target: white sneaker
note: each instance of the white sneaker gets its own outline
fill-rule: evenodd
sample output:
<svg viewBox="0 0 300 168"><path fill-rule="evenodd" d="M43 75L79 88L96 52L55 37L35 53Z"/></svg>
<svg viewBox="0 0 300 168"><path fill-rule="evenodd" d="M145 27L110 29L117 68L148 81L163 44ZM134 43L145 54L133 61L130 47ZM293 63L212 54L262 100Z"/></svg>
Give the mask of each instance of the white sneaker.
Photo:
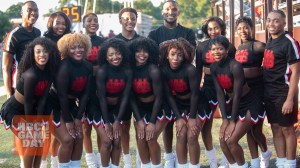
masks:
<svg viewBox="0 0 300 168"><path fill-rule="evenodd" d="M227 164L223 164L218 167L219 168L229 168L229 164L225 163Z"/></svg>
<svg viewBox="0 0 300 168"><path fill-rule="evenodd" d="M262 168L268 168L269 166L269 162L272 155L272 151L270 151L269 149L266 151L267 155L265 155L265 158L261 153L261 157L260 166Z"/></svg>
<svg viewBox="0 0 300 168"><path fill-rule="evenodd" d="M124 156L123 154L124 168L132 168L132 166L131 155L129 154L125 154Z"/></svg>
<svg viewBox="0 0 300 168"><path fill-rule="evenodd" d="M165 164L164 165L165 168L174 168L175 166L176 158L174 154L172 153L167 153L169 154L164 153Z"/></svg>

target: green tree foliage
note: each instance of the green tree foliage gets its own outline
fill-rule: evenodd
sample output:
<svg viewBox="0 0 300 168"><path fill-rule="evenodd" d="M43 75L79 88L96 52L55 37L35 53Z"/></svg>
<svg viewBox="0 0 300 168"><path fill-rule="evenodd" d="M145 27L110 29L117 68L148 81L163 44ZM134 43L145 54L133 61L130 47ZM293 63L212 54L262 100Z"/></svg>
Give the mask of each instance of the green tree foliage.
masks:
<svg viewBox="0 0 300 168"><path fill-rule="evenodd" d="M143 12L141 13L153 16L153 19L158 20L162 20L163 18L161 14L161 7L154 7L150 0L138 0L134 2L134 6L137 10Z"/></svg>
<svg viewBox="0 0 300 168"><path fill-rule="evenodd" d="M0 39L2 39L2 38L6 33L7 32L11 30L12 29L12 25L9 21L9 18L7 14L1 11L0 12L0 26L1 24L0 33Z"/></svg>
<svg viewBox="0 0 300 168"><path fill-rule="evenodd" d="M179 4L181 13L179 19L179 20L181 24L194 29L198 28L202 23L207 16L209 16L210 10L210 0L177 0Z"/></svg>
<svg viewBox="0 0 300 168"><path fill-rule="evenodd" d="M20 2L19 3L11 6L5 11L5 14L10 18L8 19L15 18L20 18L21 16L20 11L21 13L22 5L24 3Z"/></svg>

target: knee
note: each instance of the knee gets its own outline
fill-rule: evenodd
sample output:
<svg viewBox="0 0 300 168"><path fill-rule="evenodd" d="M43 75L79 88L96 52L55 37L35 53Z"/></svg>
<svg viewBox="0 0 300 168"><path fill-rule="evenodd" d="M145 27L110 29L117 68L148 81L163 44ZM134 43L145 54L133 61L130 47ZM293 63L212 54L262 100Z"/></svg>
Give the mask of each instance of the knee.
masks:
<svg viewBox="0 0 300 168"><path fill-rule="evenodd" d="M226 143L229 149L233 149L235 146L236 148L236 146L238 143L238 141L234 139L230 138L226 141Z"/></svg>
<svg viewBox="0 0 300 168"><path fill-rule="evenodd" d="M184 127L183 127L180 133L177 137L177 143L182 143L180 144L186 143L187 137L187 129Z"/></svg>
<svg viewBox="0 0 300 168"><path fill-rule="evenodd" d="M157 140L154 138L150 139L152 140L147 141L147 142L149 148L153 147L158 144Z"/></svg>
<svg viewBox="0 0 300 168"><path fill-rule="evenodd" d="M198 138L196 135L189 135L188 138L188 142L189 146L199 145Z"/></svg>
<svg viewBox="0 0 300 168"><path fill-rule="evenodd" d="M100 145L106 149L110 149L112 145L112 140L108 139L106 139L102 141L102 145Z"/></svg>
<svg viewBox="0 0 300 168"><path fill-rule="evenodd" d="M121 149L121 142L120 138L113 140L113 145L115 149Z"/></svg>
<svg viewBox="0 0 300 168"><path fill-rule="evenodd" d="M77 137L76 135L76 140L79 141L83 141L83 134L82 133L78 133Z"/></svg>
<svg viewBox="0 0 300 168"><path fill-rule="evenodd" d="M292 127L282 127L282 130L283 134L287 136L290 135L294 134L294 128Z"/></svg>
<svg viewBox="0 0 300 168"><path fill-rule="evenodd" d="M73 148L74 140L70 135L66 136L65 136L60 139L60 141L61 145L67 147L69 149Z"/></svg>

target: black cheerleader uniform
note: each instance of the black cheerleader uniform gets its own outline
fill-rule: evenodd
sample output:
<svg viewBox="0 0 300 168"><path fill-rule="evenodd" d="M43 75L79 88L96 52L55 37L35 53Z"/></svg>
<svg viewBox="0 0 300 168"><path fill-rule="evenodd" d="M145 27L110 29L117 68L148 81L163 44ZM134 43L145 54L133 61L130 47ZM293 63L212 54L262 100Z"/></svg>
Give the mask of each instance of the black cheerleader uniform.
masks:
<svg viewBox="0 0 300 168"><path fill-rule="evenodd" d="M132 88L133 92L132 101L137 104L137 109L133 108L135 121L139 121L141 119L145 120L144 121L146 125L150 122L155 124L156 120L160 121L164 120L164 114L161 108L162 94L161 92L157 93L157 95L154 94L154 88L157 88L162 91L162 83L157 82L153 82L154 77L157 80L161 81L161 73L158 67L152 64L146 63L146 64L139 66L135 67L134 71L133 72L133 77ZM155 96L155 100L151 102L147 103L140 101L139 98L146 98L151 96Z"/></svg>
<svg viewBox="0 0 300 168"><path fill-rule="evenodd" d="M213 62L214 64L214 59L210 49L211 49L210 42L211 38L207 40L202 42L197 46L196 53L196 67L199 73L200 73L199 76L202 77L202 71L203 67L210 68L210 66ZM215 89L214 86L213 80L211 75L209 75L205 74L204 79L204 81L202 89L203 93L210 105L211 106L215 108L218 104L218 102ZM234 46L230 43L228 53L229 57L234 58L236 50ZM208 113L208 119L212 119L211 118L213 111L211 111L209 115ZM229 104L230 100L227 96L227 101Z"/></svg>
<svg viewBox="0 0 300 168"><path fill-rule="evenodd" d="M122 119L124 114L129 112L127 106L129 98L129 92L130 90L132 77L131 70L127 69L122 65L118 66L114 66L109 64L104 64L98 71L96 76L97 80L97 94L99 99L101 111L102 116L93 116L95 121L101 123L103 127L105 123L113 124L116 120L122 123ZM118 103L113 105L106 102L107 97L112 98L118 98Z"/></svg>
<svg viewBox="0 0 300 168"><path fill-rule="evenodd" d="M265 43L252 39L244 42L238 46L235 57L236 61L240 62L242 64L243 68L250 68L254 67L261 68L262 64L263 56L264 55ZM262 102L263 100L264 92L263 77L262 75L254 78L245 78L246 82L251 89L257 96ZM264 119L265 115L265 111L264 110L262 111L258 111L258 115L260 119Z"/></svg>
<svg viewBox="0 0 300 168"><path fill-rule="evenodd" d="M54 85L50 90L51 100L50 104L52 105L51 109L53 110L54 119L53 122L57 128L61 123L60 121L61 115L65 123L72 122L76 119L82 120L83 113L86 107L88 96L89 91L90 79L92 75L92 66L89 62L85 61L78 62L70 58L65 58L60 65Z"/></svg>
<svg viewBox="0 0 300 168"><path fill-rule="evenodd" d="M14 95L9 98L2 106L0 116L0 120L3 119L6 129L10 128L12 124L12 121L15 115L45 115L47 109L46 104L47 98L49 91L51 82L51 78L46 69L42 70L35 66L29 69L22 74L17 84L16 89L20 94L24 96L24 103L28 102L32 102L28 104L23 104L16 100Z"/></svg>
<svg viewBox="0 0 300 168"><path fill-rule="evenodd" d="M203 104L200 94L199 88L198 88L200 80L197 76L197 72L195 67L188 63L183 63L179 68L175 70L171 69L169 65L162 67L163 76L165 80L165 91L167 92L166 96L171 96L175 99L175 104L172 104L169 100L169 103L174 113L175 119L182 118L188 119L189 118L194 118L198 117L201 121L205 121L207 117L205 112L201 105ZM183 96L191 94L191 98L187 99L180 99L176 96ZM175 105L179 111L173 109ZM195 88L190 88L195 84ZM196 96L193 99L193 94Z"/></svg>
<svg viewBox="0 0 300 168"><path fill-rule="evenodd" d="M241 93L242 89L236 89L242 87L247 83L244 79L244 75L243 70L241 64L236 61L228 56L219 62L215 62L210 66L211 70L211 74L213 78L215 87L221 88L217 90L220 109L222 113L222 118L230 119L236 121L236 120L243 121L245 118L248 111L250 112L251 116L251 120L255 125L258 121L258 111L262 111L263 107L262 103L259 99L254 93L251 89L246 95L242 96ZM234 96L231 108L225 106L225 93L234 93ZM240 94L240 99L238 98ZM236 88L233 87L236 86Z"/></svg>

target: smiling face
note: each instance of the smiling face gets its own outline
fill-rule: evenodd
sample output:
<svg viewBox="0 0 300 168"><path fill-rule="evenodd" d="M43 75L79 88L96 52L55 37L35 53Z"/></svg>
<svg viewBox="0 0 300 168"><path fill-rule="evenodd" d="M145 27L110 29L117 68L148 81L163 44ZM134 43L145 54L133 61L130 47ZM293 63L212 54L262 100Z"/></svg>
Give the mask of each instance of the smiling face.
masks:
<svg viewBox="0 0 300 168"><path fill-rule="evenodd" d="M119 66L122 62L123 57L121 53L119 51L112 47L109 47L107 51L106 58L106 59L108 62L110 64L114 66Z"/></svg>
<svg viewBox="0 0 300 168"><path fill-rule="evenodd" d="M266 25L267 28L269 32L273 39L274 38L275 38L279 36L283 33L284 33L284 28L286 24L285 20L286 19L279 14L279 13L278 13L273 12L269 13L267 18Z"/></svg>
<svg viewBox="0 0 300 168"><path fill-rule="evenodd" d="M39 16L39 13L38 8L36 4L32 2L29 2L27 3L23 6L22 7L21 14L22 18L22 22L26 25L33 25L37 20Z"/></svg>
<svg viewBox="0 0 300 168"><path fill-rule="evenodd" d="M215 61L218 62L222 60L222 59L226 57L228 52L222 44L218 43L214 44L212 44L211 48L211 52Z"/></svg>
<svg viewBox="0 0 300 168"><path fill-rule="evenodd" d="M47 50L41 45L37 44L36 46L35 44L34 51L34 57L36 65L41 69L45 69L44 68L46 65L49 59L49 54Z"/></svg>
<svg viewBox="0 0 300 168"><path fill-rule="evenodd" d="M135 55L136 65L138 66L143 65L147 62L149 57L149 53L143 49L140 49L136 51Z"/></svg>
<svg viewBox="0 0 300 168"><path fill-rule="evenodd" d="M69 49L69 54L70 58L74 59L76 61L80 61L78 62L82 61L85 56L85 49L83 45L78 43L75 43L71 45Z"/></svg>
<svg viewBox="0 0 300 168"><path fill-rule="evenodd" d="M169 24L175 24L177 21L178 17L180 13L179 11L178 4L174 2L168 2L163 5L163 7L162 14L165 22Z"/></svg>
<svg viewBox="0 0 300 168"><path fill-rule="evenodd" d="M130 32L134 31L135 25L136 27L137 19L136 15L132 12L125 12L121 15L121 19L120 17L119 21L122 26L122 29L128 32Z"/></svg>
<svg viewBox="0 0 300 168"><path fill-rule="evenodd" d="M86 17L84 21L83 26L85 29L87 34L92 34L92 35L96 34L97 30L99 29L99 25L97 16L93 15L89 15L91 16Z"/></svg>
<svg viewBox="0 0 300 168"><path fill-rule="evenodd" d="M66 24L65 20L62 16L58 15L53 21L53 31L54 35L60 36L64 34L66 29Z"/></svg>
<svg viewBox="0 0 300 168"><path fill-rule="evenodd" d="M242 22L238 24L237 28L237 32L238 36L242 39L240 40L245 40L253 38L252 37L252 33L251 28L247 23L243 22Z"/></svg>
<svg viewBox="0 0 300 168"><path fill-rule="evenodd" d="M169 51L167 59L168 59L170 67L172 68L170 69L175 69L179 68L184 59L183 56L183 54L181 50L177 48L171 48Z"/></svg>
<svg viewBox="0 0 300 168"><path fill-rule="evenodd" d="M207 31L209 36L210 36L211 40L212 39L216 37L221 35L221 28L219 24L215 21L212 21L208 23Z"/></svg>

